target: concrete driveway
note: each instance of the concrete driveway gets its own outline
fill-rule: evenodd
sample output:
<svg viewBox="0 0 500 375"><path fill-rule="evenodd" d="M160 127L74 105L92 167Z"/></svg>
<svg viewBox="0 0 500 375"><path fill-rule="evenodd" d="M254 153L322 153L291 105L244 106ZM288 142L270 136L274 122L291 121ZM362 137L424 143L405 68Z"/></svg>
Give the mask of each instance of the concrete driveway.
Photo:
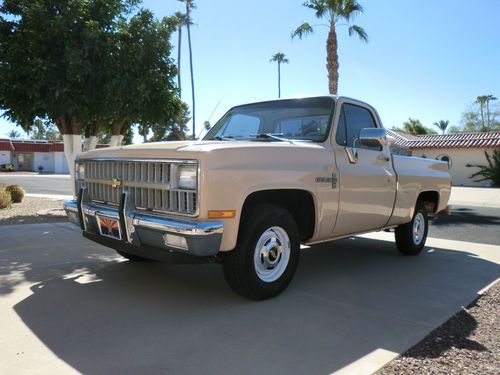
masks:
<svg viewBox="0 0 500 375"><path fill-rule="evenodd" d="M500 276L500 246L485 245L429 238L427 250L418 257L402 257L397 252L390 233L382 233L340 241L304 249L296 278L286 292L278 298L262 302L247 301L230 291L223 278L221 266L215 265L169 265L152 262L138 263L123 261L110 250L83 240L78 230L69 224L41 224L28 226L18 225L0 227L0 328L0 374L45 374L66 373L105 374L169 373L176 374L327 374L337 371L348 373L370 373L410 347L476 297L479 291Z"/></svg>

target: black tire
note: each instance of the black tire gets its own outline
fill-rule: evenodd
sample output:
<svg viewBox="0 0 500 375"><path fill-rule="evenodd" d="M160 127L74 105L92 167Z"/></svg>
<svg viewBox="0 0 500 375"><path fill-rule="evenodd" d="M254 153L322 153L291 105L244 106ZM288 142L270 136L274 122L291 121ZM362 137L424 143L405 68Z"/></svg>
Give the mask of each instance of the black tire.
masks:
<svg viewBox="0 0 500 375"><path fill-rule="evenodd" d="M117 253L123 257L126 258L131 261L137 262L141 262L150 261L150 259L138 256L124 252L117 250L116 251Z"/></svg>
<svg viewBox="0 0 500 375"><path fill-rule="evenodd" d="M267 204L258 206L245 216L242 221L237 245L235 249L223 255L223 264L225 279L233 290L244 297L255 300L261 300L275 297L285 290L290 283L295 273L299 261L300 243L299 233L295 221L288 211L278 206ZM261 249L268 249L266 259L261 250L257 253L256 248L259 240L263 242ZM276 266L272 267L265 266L265 259L276 262ZM283 246L282 242L286 242L283 230L288 237L289 246ZM268 236L274 237L266 240ZM260 273L256 268L256 263ZM263 279L267 277L267 282Z"/></svg>
<svg viewBox="0 0 500 375"><path fill-rule="evenodd" d="M414 214L412 219L409 223L396 227L395 232L395 238L397 247L400 252L405 255L418 255L422 250L424 248L428 232L428 218L426 209L422 202L417 202ZM420 220L422 227L419 232L420 234L423 228L423 235L417 235L414 231L414 226L419 224L415 221Z"/></svg>

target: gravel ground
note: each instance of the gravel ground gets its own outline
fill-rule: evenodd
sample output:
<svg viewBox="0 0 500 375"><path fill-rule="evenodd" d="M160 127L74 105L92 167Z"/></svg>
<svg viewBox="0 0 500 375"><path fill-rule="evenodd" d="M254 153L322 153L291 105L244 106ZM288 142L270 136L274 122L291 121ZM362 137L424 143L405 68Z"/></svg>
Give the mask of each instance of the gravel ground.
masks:
<svg viewBox="0 0 500 375"><path fill-rule="evenodd" d="M464 308L440 327L432 332L418 344L380 370L376 375L411 374L441 374L445 375L452 374L459 374L496 375L500 374L500 321L499 316L500 310L499 306L500 300L500 285L498 281L494 286L470 305Z"/></svg>
<svg viewBox="0 0 500 375"><path fill-rule="evenodd" d="M58 200L43 198L25 197L22 203L12 204L10 208L0 210L0 225L13 224L22 224L43 223L67 221L66 216L62 207L63 200Z"/></svg>

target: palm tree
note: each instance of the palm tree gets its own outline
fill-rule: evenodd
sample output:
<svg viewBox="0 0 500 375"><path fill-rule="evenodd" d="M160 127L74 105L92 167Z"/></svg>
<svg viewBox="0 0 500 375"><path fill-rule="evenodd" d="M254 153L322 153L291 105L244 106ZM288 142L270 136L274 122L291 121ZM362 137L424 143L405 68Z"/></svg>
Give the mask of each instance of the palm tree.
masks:
<svg viewBox="0 0 500 375"><path fill-rule="evenodd" d="M441 130L443 135L444 135L447 128L449 124L449 121L447 120L441 120L439 121L434 123L433 125L437 127Z"/></svg>
<svg viewBox="0 0 500 375"><path fill-rule="evenodd" d="M289 63L289 61L286 57L284 53L278 52L274 54L270 60L270 62L277 62L278 64L278 98L282 97L281 96L280 81L280 65L282 64Z"/></svg>
<svg viewBox="0 0 500 375"><path fill-rule="evenodd" d="M11 131L7 133L8 138L12 139L16 139L21 137L21 133L19 131L15 130L11 130Z"/></svg>
<svg viewBox="0 0 500 375"><path fill-rule="evenodd" d="M196 9L196 5L193 0L178 0L186 5L186 24L188 36L188 44L190 64L191 85L192 91L192 121L193 125L192 129L193 139L196 137L195 132L195 98L194 79L193 66L192 51L191 36L190 32L191 18L191 10Z"/></svg>
<svg viewBox="0 0 500 375"><path fill-rule="evenodd" d="M178 48L177 69L177 76L179 92L179 96L181 99L181 91L182 93L181 86L181 54L182 32L182 27L187 25L187 19L186 15L180 12L175 12L174 17L178 33L178 45L177 50Z"/></svg>
<svg viewBox="0 0 500 375"><path fill-rule="evenodd" d="M482 123L482 127L481 131L485 131L486 129L484 121L484 107L486 103L488 100L488 96L486 95L482 95L477 97L475 102L480 106L481 119Z"/></svg>
<svg viewBox="0 0 500 375"><path fill-rule="evenodd" d="M490 94L488 95L486 95L486 99L487 115L488 130L491 130L490 116L489 103L491 101L497 100L497 98Z"/></svg>
<svg viewBox="0 0 500 375"><path fill-rule="evenodd" d="M351 25L350 22L354 15L364 12L362 6L355 0L311 0L306 2L302 5L315 11L315 14L318 19L326 18L328 24L311 25L307 22L305 22L292 32L292 39L296 37L301 39L305 36L312 34L314 31L313 27L318 26L325 26L329 28L329 32L326 45L327 59L327 67L329 83L329 93L336 96L338 90L339 66L338 55L337 51L338 47L336 28L339 26L348 26L349 37L355 34L363 41L368 42L368 37L364 29L357 25Z"/></svg>

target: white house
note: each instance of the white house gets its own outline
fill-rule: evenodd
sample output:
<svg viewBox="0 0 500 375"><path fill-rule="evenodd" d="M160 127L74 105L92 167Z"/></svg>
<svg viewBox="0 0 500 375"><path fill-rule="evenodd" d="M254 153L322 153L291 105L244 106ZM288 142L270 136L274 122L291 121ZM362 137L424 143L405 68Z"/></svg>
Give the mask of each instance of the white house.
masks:
<svg viewBox="0 0 500 375"><path fill-rule="evenodd" d="M447 161L448 163L453 185L458 186L490 186L490 181L477 182L470 178L471 174L479 170L475 168L466 167L467 164L487 165L487 161L485 155L485 151L491 154L495 150L500 151L500 132L462 133L439 135L413 135L388 129L388 136L394 140L396 147L409 150L412 156L423 157Z"/></svg>

